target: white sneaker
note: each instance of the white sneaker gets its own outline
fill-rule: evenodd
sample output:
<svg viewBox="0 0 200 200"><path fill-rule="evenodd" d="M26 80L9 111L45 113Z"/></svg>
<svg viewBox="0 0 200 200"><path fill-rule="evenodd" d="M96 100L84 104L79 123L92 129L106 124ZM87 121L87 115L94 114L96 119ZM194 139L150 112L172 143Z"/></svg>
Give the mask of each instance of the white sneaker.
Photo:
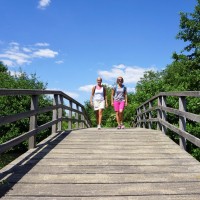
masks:
<svg viewBox="0 0 200 200"><path fill-rule="evenodd" d="M101 129L101 125L98 125L97 128L99 131Z"/></svg>

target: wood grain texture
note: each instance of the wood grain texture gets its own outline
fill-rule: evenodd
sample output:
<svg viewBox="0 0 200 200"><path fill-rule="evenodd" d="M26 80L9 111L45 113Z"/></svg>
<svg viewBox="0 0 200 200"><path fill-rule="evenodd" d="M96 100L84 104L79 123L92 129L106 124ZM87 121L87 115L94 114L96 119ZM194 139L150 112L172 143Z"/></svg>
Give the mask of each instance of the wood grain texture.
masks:
<svg viewBox="0 0 200 200"><path fill-rule="evenodd" d="M2 199L31 200L51 199L66 200L72 199L77 200L81 199L86 200L123 200L127 199L144 200L195 200L199 199L200 193L200 163L187 153L160 131L139 128L119 130L102 128L99 132L95 127L87 129L77 130L65 132L61 134L54 134L45 140L34 149L30 150L18 158L0 171L0 179L5 183L0 186L0 192Z"/></svg>

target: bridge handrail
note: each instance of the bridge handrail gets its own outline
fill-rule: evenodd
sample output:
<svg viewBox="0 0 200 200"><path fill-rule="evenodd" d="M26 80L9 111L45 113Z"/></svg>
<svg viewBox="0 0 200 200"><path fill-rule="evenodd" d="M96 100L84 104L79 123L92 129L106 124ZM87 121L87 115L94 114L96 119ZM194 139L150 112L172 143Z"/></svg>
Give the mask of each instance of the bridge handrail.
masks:
<svg viewBox="0 0 200 200"><path fill-rule="evenodd" d="M174 132L178 134L180 136L179 143L181 147L182 148L186 150L186 140L187 140L194 144L198 147L200 147L200 139L191 134L186 131L186 119L192 120L192 121L196 122L200 122L200 115L192 113L186 111L186 97L200 97L200 91L186 91L182 92L162 92L146 101L137 108L137 114L135 119L135 123L137 127L149 128L151 129L153 128L152 124L154 121L157 125L157 129L162 131L165 135L168 128L169 129ZM178 109L167 107L166 97L178 97L179 101L179 109ZM177 115L179 118L179 128L174 125L170 124L167 120L167 113L171 113ZM157 113L157 117L153 117L152 111L153 113L153 111ZM155 107L155 101L157 101L157 105Z"/></svg>
<svg viewBox="0 0 200 200"><path fill-rule="evenodd" d="M8 141L0 145L0 154L28 139L29 143L29 149L36 147L36 141L35 139L37 134L43 130L51 127L51 132L54 133L62 130L62 121L67 121L69 130L73 129L72 122L76 122L75 129L82 128L87 128L91 126L91 124L87 116L84 106L66 94L61 91L53 90L41 90L19 89L6 89L2 88L4 89L0 89L0 96L14 96L25 95L31 96L30 109L28 111L10 115L6 116L0 116L0 125L2 125L20 120L29 117L29 131L24 133L19 136ZM38 99L40 95L53 95L53 105L39 108L38 103ZM37 126L37 115L43 113L50 112L48 111L52 111L52 120L40 126ZM63 110L67 110L69 113L67 117L63 115ZM69 106L64 105L64 100L67 100L69 102ZM72 117L72 112L75 113L75 119L73 115ZM76 106L73 109L73 103Z"/></svg>

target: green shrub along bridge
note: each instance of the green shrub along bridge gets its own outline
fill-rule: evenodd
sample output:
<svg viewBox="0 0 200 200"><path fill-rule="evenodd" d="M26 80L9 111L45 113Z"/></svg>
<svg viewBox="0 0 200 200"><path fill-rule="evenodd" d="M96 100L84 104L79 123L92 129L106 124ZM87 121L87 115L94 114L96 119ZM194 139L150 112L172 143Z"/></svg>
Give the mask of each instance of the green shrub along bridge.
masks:
<svg viewBox="0 0 200 200"><path fill-rule="evenodd" d="M27 140L29 150L7 165L0 170L0 196L2 199L29 200L39 199L44 200L57 199L62 200L66 199L101 200L123 200L127 199L146 200L173 200L177 199L186 200L196 200L200 198L200 163L185 151L186 147L188 141L200 148L200 139L187 132L186 127L187 119L196 123L200 123L200 115L192 113L186 111L186 98L200 98L200 92L191 92L161 93L142 104L137 110L137 115L132 128L118 130L114 128L102 128L100 131L92 127L83 106L79 103L61 91L39 90L20 90L0 89L0 98L7 96L11 98L18 97L22 98L28 96L30 99L30 110L19 113L13 113L7 116L0 116L0 124L1 126L28 118L29 120L29 130L14 138L4 143L0 144L0 154ZM51 135L37 144L36 141L36 135L48 128L51 128ZM51 120L42 125L38 126L38 116L48 112L52 114ZM48 94L48 98L52 98L53 105L41 106L39 102L40 97ZM180 139L180 146L178 145L167 136L167 130L173 131ZM177 100L178 109L167 107L169 98ZM178 120L177 125L170 124L170 115L176 116ZM63 131L63 123L67 123L67 129Z"/></svg>

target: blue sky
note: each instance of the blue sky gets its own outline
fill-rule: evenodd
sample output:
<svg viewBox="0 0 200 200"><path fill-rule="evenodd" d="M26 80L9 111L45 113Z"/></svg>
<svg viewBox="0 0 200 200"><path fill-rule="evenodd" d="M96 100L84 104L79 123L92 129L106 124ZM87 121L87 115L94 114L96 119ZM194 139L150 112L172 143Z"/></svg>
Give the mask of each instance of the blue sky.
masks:
<svg viewBox="0 0 200 200"><path fill-rule="evenodd" d="M47 89L56 90L62 90L73 98L84 104L84 101L89 100L91 92L91 88L96 82L96 78L100 75L103 79L103 83L111 85L115 82L117 76L122 75L129 92L134 91L135 85L145 71L150 70L160 71L172 62L171 58L173 51L180 52L185 45L183 41L178 40L175 38L179 30L180 18L179 12L193 12L197 1L195 0L0 0L0 11L1 15L0 26L0 60L7 65L9 70L13 73L18 73L19 68L29 74L36 73L39 80L48 83Z"/></svg>

